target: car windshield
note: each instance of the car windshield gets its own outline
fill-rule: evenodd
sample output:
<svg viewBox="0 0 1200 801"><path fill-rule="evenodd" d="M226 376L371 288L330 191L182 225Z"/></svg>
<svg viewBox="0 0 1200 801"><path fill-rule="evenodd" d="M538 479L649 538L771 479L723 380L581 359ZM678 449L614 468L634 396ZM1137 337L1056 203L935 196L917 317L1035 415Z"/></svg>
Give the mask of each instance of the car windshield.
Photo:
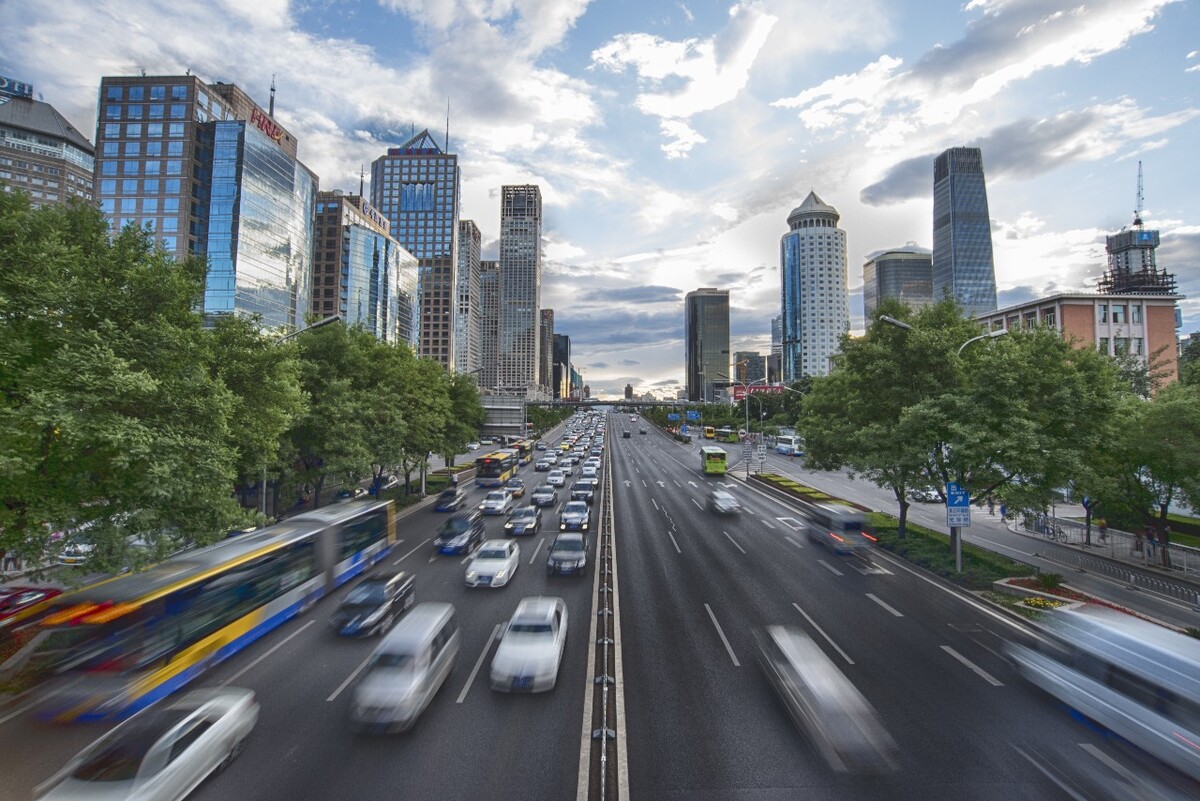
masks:
<svg viewBox="0 0 1200 801"><path fill-rule="evenodd" d="M347 605L380 605L386 600L386 582L364 582L353 588L347 595L343 603Z"/></svg>
<svg viewBox="0 0 1200 801"><path fill-rule="evenodd" d="M511 519L533 519L536 515L536 510L528 507L521 507L514 512Z"/></svg>
<svg viewBox="0 0 1200 801"><path fill-rule="evenodd" d="M540 623L518 622L510 625L508 629L509 633L527 634L544 634L552 632L552 626L548 623Z"/></svg>
<svg viewBox="0 0 1200 801"><path fill-rule="evenodd" d="M573 502L566 505L563 509L563 514L582 514L587 512L587 505L581 502Z"/></svg>
<svg viewBox="0 0 1200 801"><path fill-rule="evenodd" d="M506 497L504 493L500 492L491 492L486 496L486 500L490 502L502 502Z"/></svg>
<svg viewBox="0 0 1200 801"><path fill-rule="evenodd" d="M493 549L481 549L476 557L477 560L502 560L507 559L509 555L507 550L503 548L497 548Z"/></svg>
<svg viewBox="0 0 1200 801"><path fill-rule="evenodd" d="M411 669L414 662L413 655L406 653L386 652L378 655L372 665L372 671L379 670L398 671Z"/></svg>
<svg viewBox="0 0 1200 801"><path fill-rule="evenodd" d="M584 551L584 544L581 538L557 539L552 548L552 552L574 553Z"/></svg>
<svg viewBox="0 0 1200 801"><path fill-rule="evenodd" d="M452 518L444 524L442 535L451 535L465 532L469 527L469 522L463 518Z"/></svg>
<svg viewBox="0 0 1200 801"><path fill-rule="evenodd" d="M547 485L541 485L536 489L534 494L554 494L554 490L551 486Z"/></svg>
<svg viewBox="0 0 1200 801"><path fill-rule="evenodd" d="M458 490L453 488L443 490L440 497L443 499L453 499L457 496Z"/></svg>

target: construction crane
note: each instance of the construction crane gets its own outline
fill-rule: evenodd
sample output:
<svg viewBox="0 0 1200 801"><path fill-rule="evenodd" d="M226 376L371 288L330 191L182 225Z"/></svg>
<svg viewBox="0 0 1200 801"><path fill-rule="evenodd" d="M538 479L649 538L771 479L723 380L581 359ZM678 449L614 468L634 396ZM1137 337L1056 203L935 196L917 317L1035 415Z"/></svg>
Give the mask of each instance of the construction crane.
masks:
<svg viewBox="0 0 1200 801"><path fill-rule="evenodd" d="M1143 186L1143 176L1142 163L1139 159L1138 168L1136 203L1133 224L1140 230L1143 226L1142 214L1144 201Z"/></svg>

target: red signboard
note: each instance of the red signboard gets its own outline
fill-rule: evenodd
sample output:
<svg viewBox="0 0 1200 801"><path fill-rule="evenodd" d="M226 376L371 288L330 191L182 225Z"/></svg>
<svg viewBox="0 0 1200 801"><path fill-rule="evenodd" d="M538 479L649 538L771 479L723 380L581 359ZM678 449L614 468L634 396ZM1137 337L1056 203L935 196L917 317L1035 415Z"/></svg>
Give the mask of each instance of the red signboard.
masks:
<svg viewBox="0 0 1200 801"><path fill-rule="evenodd" d="M776 385L751 385L748 387L741 385L733 385L733 396L734 400L742 400L745 396L747 389L753 394L782 394L785 390L784 386Z"/></svg>
<svg viewBox="0 0 1200 801"><path fill-rule="evenodd" d="M282 138L284 132L282 128L260 109L256 107L253 110L251 116L251 122L269 137L277 142Z"/></svg>

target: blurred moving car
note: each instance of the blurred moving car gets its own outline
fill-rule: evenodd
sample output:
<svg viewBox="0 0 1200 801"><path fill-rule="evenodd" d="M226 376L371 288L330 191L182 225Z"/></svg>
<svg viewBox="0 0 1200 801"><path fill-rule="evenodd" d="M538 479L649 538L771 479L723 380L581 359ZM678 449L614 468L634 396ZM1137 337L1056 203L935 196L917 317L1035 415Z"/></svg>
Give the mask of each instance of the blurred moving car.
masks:
<svg viewBox="0 0 1200 801"><path fill-rule="evenodd" d="M335 497L336 502L343 502L363 498L368 494L367 490L358 486L346 487L338 491Z"/></svg>
<svg viewBox="0 0 1200 801"><path fill-rule="evenodd" d="M482 518L478 511L474 511L467 513L456 513L445 521L434 540L434 545L438 552L444 554L460 554L469 552L477 544L483 541L485 531Z"/></svg>
<svg viewBox="0 0 1200 801"><path fill-rule="evenodd" d="M549 472L546 480L549 485L556 487L560 487L564 485L566 481L566 473L562 470L553 470Z"/></svg>
<svg viewBox="0 0 1200 801"><path fill-rule="evenodd" d="M460 487L449 487L440 493L434 507L434 512L443 512L454 511L460 508L467 500L467 494L465 490Z"/></svg>
<svg viewBox="0 0 1200 801"><path fill-rule="evenodd" d="M564 505L560 513L559 527L560 531L568 530L587 531L590 526L590 509L584 501L577 501L573 500Z"/></svg>
<svg viewBox="0 0 1200 801"><path fill-rule="evenodd" d="M943 501L936 490L926 488L922 489L910 489L907 496L913 501L921 503L939 503Z"/></svg>
<svg viewBox="0 0 1200 801"><path fill-rule="evenodd" d="M598 477L598 469L595 465L585 464L580 470L580 477L586 479L593 479Z"/></svg>
<svg viewBox="0 0 1200 801"><path fill-rule="evenodd" d="M531 495L531 502L538 507L553 506L557 501L557 492L556 488L548 484L542 484L535 488Z"/></svg>
<svg viewBox="0 0 1200 801"><path fill-rule="evenodd" d="M525 485L522 479L514 477L505 482L504 489L506 490L515 498L519 498L523 496L525 492Z"/></svg>
<svg viewBox="0 0 1200 801"><path fill-rule="evenodd" d="M360 730L374 732L403 731L411 727L453 670L460 648L460 637L454 606L444 603L424 603L417 606L386 636L373 653L355 687L351 712L352 720Z"/></svg>
<svg viewBox="0 0 1200 801"><path fill-rule="evenodd" d="M487 493L478 508L483 514L492 515L507 515L511 510L513 506L513 502L511 494L506 490L494 490Z"/></svg>
<svg viewBox="0 0 1200 801"><path fill-rule="evenodd" d="M540 527L541 517L541 511L538 505L516 507L504 525L505 533L516 536L523 535L531 535L537 532Z"/></svg>
<svg viewBox="0 0 1200 801"><path fill-rule="evenodd" d="M510 581L520 564L520 547L515 541L504 539L489 539L484 542L468 564L466 572L466 585L470 587L483 586L499 587L504 586Z"/></svg>
<svg viewBox="0 0 1200 801"><path fill-rule="evenodd" d="M544 442L539 440L536 444L535 449L539 451L543 451L547 450L547 446Z"/></svg>
<svg viewBox="0 0 1200 801"><path fill-rule="evenodd" d="M644 427L640 427L639 430L639 434L643 435L647 434L647 429Z"/></svg>
<svg viewBox="0 0 1200 801"><path fill-rule="evenodd" d="M535 472L545 472L549 471L552 465L549 459L543 458L536 461L534 465Z"/></svg>
<svg viewBox="0 0 1200 801"><path fill-rule="evenodd" d="M722 489L716 489L711 492L708 499L707 505L710 510L720 514L729 514L739 512L741 508L740 504L736 497L726 490Z"/></svg>
<svg viewBox="0 0 1200 801"><path fill-rule="evenodd" d="M549 575L582 575L586 572L587 564L588 544L587 535L580 533L563 532L557 535L551 546L547 559L546 568Z"/></svg>
<svg viewBox="0 0 1200 801"><path fill-rule="evenodd" d="M625 438L631 438L631 432L628 430L624 430L622 433L622 437Z"/></svg>
<svg viewBox="0 0 1200 801"><path fill-rule="evenodd" d="M566 641L567 627L567 608L563 599L550 597L528 597L521 600L512 617L501 632L500 641L491 664L490 679L492 688L501 691L515 691L538 692L552 690L555 685Z"/></svg>
<svg viewBox="0 0 1200 801"><path fill-rule="evenodd" d="M25 609L62 593L61 589L50 587L20 586L0 586L0 621L8 618Z"/></svg>
<svg viewBox="0 0 1200 801"><path fill-rule="evenodd" d="M866 531L866 519L863 513L851 507L828 503L810 505L802 514L806 520L807 536L809 540L830 548L834 553L841 554L861 555L873 549L876 539Z"/></svg>
<svg viewBox="0 0 1200 801"><path fill-rule="evenodd" d="M395 621L412 607L415 601L413 575L403 572L392 574L382 573L366 576L349 591L329 621L337 633L347 636L373 635L386 632L391 629Z"/></svg>
<svg viewBox="0 0 1200 801"><path fill-rule="evenodd" d="M133 801L156 799L181 799L193 791L206 777L230 764L241 752L243 743L258 721L259 705L252 690L227 687L197 689L170 703L161 704L138 713L88 746L57 774L34 791L41 799L126 799Z"/></svg>
<svg viewBox="0 0 1200 801"><path fill-rule="evenodd" d="M885 772L896 769L897 748L872 706L812 639L799 628L780 626L768 626L753 630L758 662L798 728L808 737L831 768L839 772Z"/></svg>
<svg viewBox="0 0 1200 801"><path fill-rule="evenodd" d="M477 441L472 441L467 444L468 451L473 451L477 450L481 447L481 443Z"/></svg>

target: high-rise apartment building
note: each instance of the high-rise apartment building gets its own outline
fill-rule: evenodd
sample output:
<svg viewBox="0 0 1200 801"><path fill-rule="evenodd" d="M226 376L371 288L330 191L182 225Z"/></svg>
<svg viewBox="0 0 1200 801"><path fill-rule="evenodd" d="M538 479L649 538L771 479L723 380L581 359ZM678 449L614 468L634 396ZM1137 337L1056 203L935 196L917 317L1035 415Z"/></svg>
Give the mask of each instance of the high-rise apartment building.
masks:
<svg viewBox="0 0 1200 801"><path fill-rule="evenodd" d="M685 335L687 400L709 402L714 400L715 388L728 386L731 382L730 355L729 291L712 288L700 288L685 295Z"/></svg>
<svg viewBox="0 0 1200 801"><path fill-rule="evenodd" d="M62 203L71 197L90 202L94 194L94 149L92 143L49 104L33 98L32 85L0 76L0 187L5 191L19 189L27 193L33 206L37 207Z"/></svg>
<svg viewBox="0 0 1200 801"><path fill-rule="evenodd" d="M314 221L315 247L311 313L318 318L338 315L346 325L362 326L382 342L406 344L415 349L417 342L417 261L390 236L388 221L362 197L336 191L318 192Z"/></svg>
<svg viewBox="0 0 1200 801"><path fill-rule="evenodd" d="M435 359L448 369L455 367L455 314L457 299L457 241L459 217L460 174L456 154L446 153L425 129L397 148L391 148L371 165L372 202L391 223L391 235L419 261L420 325L418 355Z"/></svg>
<svg viewBox="0 0 1200 801"><path fill-rule="evenodd" d="M500 381L499 358L500 302L501 295L499 262L495 260L480 260L480 354L481 370L478 384L483 391L491 392L496 390Z"/></svg>
<svg viewBox="0 0 1200 801"><path fill-rule="evenodd" d="M816 376L829 374L831 358L840 346L840 337L849 330L846 247L845 232L837 227L841 217L835 208L824 202L811 190L803 203L792 211L787 219L790 230L781 238L782 380L788 384L806 375Z"/></svg>
<svg viewBox="0 0 1200 801"><path fill-rule="evenodd" d="M933 216L932 287L934 300L939 301L947 295L955 299L969 317L996 310L997 297L989 214L981 152L979 148L960 147L947 149L935 159L933 193L934 197Z"/></svg>
<svg viewBox="0 0 1200 801"><path fill-rule="evenodd" d="M540 285L541 273L540 248L542 213L540 188L536 185L504 185L501 191L501 215L499 245L500 301L499 332L499 386L502 392L535 393L540 383Z"/></svg>
<svg viewBox="0 0 1200 801"><path fill-rule="evenodd" d="M915 309L932 304L934 300L932 277L932 259L930 251L913 245L903 247L872 254L863 265L865 316L868 322L881 302L888 298L899 299Z"/></svg>
<svg viewBox="0 0 1200 801"><path fill-rule="evenodd" d="M734 376L737 381L747 384L764 382L767 377L767 358L755 351L738 351L733 354L734 368Z"/></svg>
<svg viewBox="0 0 1200 801"><path fill-rule="evenodd" d="M316 176L298 160L298 141L273 119L273 107L265 111L233 83L206 84L194 75L176 76L109 76L101 80L96 142L95 183L101 207L118 230L128 224L152 230L167 251L179 259L194 255L208 262L202 309L209 318L232 313L259 315L264 326L287 331L299 330L310 308Z"/></svg>
<svg viewBox="0 0 1200 801"><path fill-rule="evenodd" d="M553 393L553 353L554 331L554 309L540 309L539 341L539 385L545 395L552 397Z"/></svg>
<svg viewBox="0 0 1200 801"><path fill-rule="evenodd" d="M455 368L457 372L470 375L478 382L481 365L480 327L481 323L480 286L481 232L472 220L460 220L459 225L457 283L457 304L455 322Z"/></svg>
<svg viewBox="0 0 1200 801"><path fill-rule="evenodd" d="M554 389L553 394L554 399L563 399L571 397L570 336L555 333L553 339L553 385Z"/></svg>

